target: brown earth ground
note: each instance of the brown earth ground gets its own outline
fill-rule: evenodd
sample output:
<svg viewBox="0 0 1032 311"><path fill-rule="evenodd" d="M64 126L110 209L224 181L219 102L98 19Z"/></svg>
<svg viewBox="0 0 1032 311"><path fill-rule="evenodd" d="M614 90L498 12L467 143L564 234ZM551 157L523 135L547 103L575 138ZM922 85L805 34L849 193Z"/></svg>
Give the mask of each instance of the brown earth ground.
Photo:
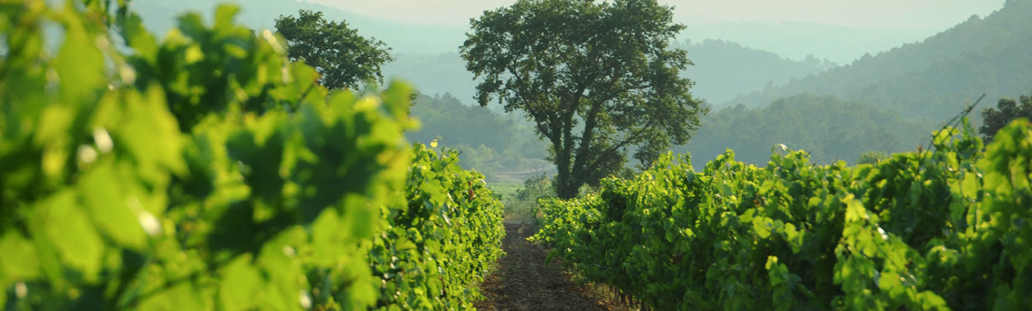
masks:
<svg viewBox="0 0 1032 311"><path fill-rule="evenodd" d="M487 298L474 304L478 310L492 311L525 310L591 310L631 310L608 295L599 286L578 284L569 273L564 272L558 259L546 264L547 251L540 245L525 240L538 231L534 225L522 221L514 223L505 223L506 235L502 247L507 255L500 259L495 270L481 285L481 292Z"/></svg>

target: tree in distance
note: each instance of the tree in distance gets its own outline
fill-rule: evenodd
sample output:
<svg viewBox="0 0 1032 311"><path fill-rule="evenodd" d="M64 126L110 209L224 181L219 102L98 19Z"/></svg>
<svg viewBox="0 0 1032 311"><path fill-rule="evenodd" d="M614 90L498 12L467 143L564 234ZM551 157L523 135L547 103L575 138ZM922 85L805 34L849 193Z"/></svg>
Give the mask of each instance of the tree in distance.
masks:
<svg viewBox="0 0 1032 311"><path fill-rule="evenodd" d="M991 107L984 109L981 113L984 121L983 125L979 128L979 132L987 143L991 140L995 133L1015 119L1020 118L1026 118L1032 120L1032 96L1021 96L1018 101L1010 98L1001 98L998 102L996 108Z"/></svg>
<svg viewBox="0 0 1032 311"><path fill-rule="evenodd" d="M480 18L471 20L472 31L460 49L469 71L482 80L477 87L476 100L485 107L495 95L507 113L520 109L536 125L535 131L551 144L549 160L555 163L558 169L554 184L559 198L573 198L583 184L595 184L602 178L619 171L625 164L628 147L634 147L634 158L647 165L673 144L684 144L699 126L699 114L706 112L689 92L694 82L677 74L692 64L685 51L667 46L685 26L673 23L672 7L659 5L656 0L620 0L601 2L590 0L520 0L511 6L485 12Z"/></svg>
<svg viewBox="0 0 1032 311"><path fill-rule="evenodd" d="M275 20L275 28L287 41L289 47L287 55L291 61L302 61L315 68L321 74L320 83L329 89L354 88L361 82L383 82L381 67L386 63L393 60L385 43L374 38L365 38L359 35L355 29L349 29L346 22L326 21L322 16L322 12L299 10L298 17L290 16L281 16Z"/></svg>
<svg viewBox="0 0 1032 311"><path fill-rule="evenodd" d="M887 153L882 151L869 151L861 154L858 158L856 162L857 165L868 164L877 164L878 162L889 158L891 156Z"/></svg>

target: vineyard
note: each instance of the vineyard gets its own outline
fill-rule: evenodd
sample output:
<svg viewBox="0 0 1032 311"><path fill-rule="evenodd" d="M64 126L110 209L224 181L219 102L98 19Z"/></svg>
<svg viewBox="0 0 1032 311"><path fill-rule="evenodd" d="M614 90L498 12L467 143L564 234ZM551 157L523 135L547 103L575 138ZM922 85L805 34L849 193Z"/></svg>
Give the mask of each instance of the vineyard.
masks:
<svg viewBox="0 0 1032 311"><path fill-rule="evenodd" d="M1032 123L1016 119L984 145L967 122L937 132L928 147L860 165L813 165L805 152L776 147L766 168L738 162L730 149L696 173L687 157L667 153L634 179L603 178L598 190L570 200L542 199L532 208L534 198L556 195L546 176L528 182L520 191L520 210L538 212L541 229L534 235L534 224L504 224L504 207L478 171L462 169L455 149L407 142L404 134L421 126L411 115L412 89L400 81L379 89L331 91L321 84L318 69L289 59L285 39L269 30L253 31L236 22L237 6L218 6L209 25L197 13L180 16L177 26L158 40L123 1L0 1L0 310L474 310L478 307L522 310L609 309L550 263L557 257L573 275L638 303L647 310L1032 310Z"/></svg>
<svg viewBox="0 0 1032 311"><path fill-rule="evenodd" d="M180 17L177 28L158 41L125 6L111 6L109 1L68 1L64 7L50 7L43 1L0 1L0 204L0 308L8 310L397 310L430 309L467 310L480 295L477 286L502 253L502 209L477 172L460 169L456 151L405 143L403 132L418 125L408 114L410 90L399 82L374 95L330 91L320 86L314 68L287 60L282 39L268 31L256 33L234 23L235 6L218 7L213 25L205 25L197 13Z"/></svg>
<svg viewBox="0 0 1032 311"><path fill-rule="evenodd" d="M550 256L561 257L570 268L593 281L606 284L656 310L1027 310L1032 308L1032 187L1032 127L1027 120L1018 120L1000 131L986 147L964 121L963 132L946 128L935 136L933 149L897 154L876 164L848 167L843 163L827 166L813 166L804 152L777 149L766 168L736 162L731 150L707 163L703 172L694 172L688 157L667 155L634 180L605 179L598 194L571 201L542 201L544 228L532 238L554 246Z"/></svg>

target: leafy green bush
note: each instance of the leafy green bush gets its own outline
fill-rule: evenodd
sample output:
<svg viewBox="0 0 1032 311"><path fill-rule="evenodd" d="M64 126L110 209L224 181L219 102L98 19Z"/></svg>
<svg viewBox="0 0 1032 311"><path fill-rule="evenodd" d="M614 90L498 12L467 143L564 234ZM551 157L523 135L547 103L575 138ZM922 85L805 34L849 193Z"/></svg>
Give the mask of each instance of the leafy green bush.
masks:
<svg viewBox="0 0 1032 311"><path fill-rule="evenodd" d="M488 190L481 174L474 171L462 170L458 163L458 152L448 149L440 155L418 143L414 145L415 156L406 185L407 208L383 209L387 217L382 238L377 240L371 252L376 275L384 279L379 306L403 310L466 310L472 307L472 302L480 296L478 286L486 275L489 267L503 254L500 247L504 234L502 205Z"/></svg>
<svg viewBox="0 0 1032 311"><path fill-rule="evenodd" d="M843 161L831 166L813 166L804 152L775 153L765 168L736 162L730 151L707 164L703 173L694 172L687 157L666 156L634 180L605 179L600 193L569 201L555 200L544 203L544 228L533 238L553 245L551 256L557 256L588 279L613 285L660 310L828 310L968 309L985 310L1028 310L1032 300L1032 210L1032 125L1021 119L1000 131L985 149L966 121L962 137L955 129L938 132L933 151L901 153L871 165L847 167Z"/></svg>
<svg viewBox="0 0 1032 311"><path fill-rule="evenodd" d="M416 125L408 117L409 89L398 83L379 94L359 97L347 92L330 93L317 83L318 76L310 66L287 62L282 39L267 31L255 36L232 21L237 9L227 6L218 7L213 25L205 25L197 14L184 15L165 39L156 41L126 7L107 8L108 1L69 1L64 8L51 8L42 0L0 4L0 139L0 290L0 305L17 310L123 309L158 310L441 309L467 309L486 265L500 255L501 207L479 181L482 176L457 168L454 152L442 158L418 145L413 148L404 142L403 131ZM51 54L44 45L48 26L64 30L59 50ZM132 51L124 54L115 47L110 32L118 34Z"/></svg>
<svg viewBox="0 0 1032 311"><path fill-rule="evenodd" d="M551 183L551 178L544 174L540 174L526 179L521 187L517 189L511 197L503 198L507 213L520 218L524 221L534 219L534 214L538 208L538 199L551 198L557 197L555 191Z"/></svg>

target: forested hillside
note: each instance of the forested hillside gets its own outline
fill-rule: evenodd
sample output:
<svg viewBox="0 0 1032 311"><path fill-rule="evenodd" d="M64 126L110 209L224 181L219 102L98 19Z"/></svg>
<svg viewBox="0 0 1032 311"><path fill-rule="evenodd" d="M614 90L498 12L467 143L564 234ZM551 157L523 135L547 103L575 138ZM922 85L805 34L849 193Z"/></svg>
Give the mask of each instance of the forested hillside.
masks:
<svg viewBox="0 0 1032 311"><path fill-rule="evenodd" d="M793 150L805 150L814 162L829 164L838 160L854 163L859 156L866 151L901 152L915 149L920 144L927 144L932 131L940 126L939 122L924 119L916 120L908 119L893 111L880 108L854 100L843 100L832 96L808 94L803 94L777 100L765 107L751 108L741 105L714 110L703 120L703 126L686 146L674 148L675 152L689 151L697 164L703 164L729 149L735 150L737 160L761 166L769 161L772 146L782 144Z"/></svg>
<svg viewBox="0 0 1032 311"><path fill-rule="evenodd" d="M817 59L811 55L802 61L797 61L782 57L772 52L745 47L738 43L724 40L706 40L699 42L685 41L680 43L679 48L687 50L694 65L681 74L691 79L697 84L693 88L693 95L705 99L710 103L723 103L740 94L780 86L796 78L801 78L833 68L837 65L829 60Z"/></svg>
<svg viewBox="0 0 1032 311"><path fill-rule="evenodd" d="M990 99L1005 96L1015 97L1032 89L1032 74L1027 69L1032 67L1032 41L1029 34L1032 30L1028 17L1032 12L1032 1L1008 1L1004 8L984 18L973 16L965 22L916 44L908 44L874 56L866 55L851 64L830 70L825 73L791 82L784 86L765 90L737 97L726 104L731 105L764 106L779 98L806 92L833 95L848 99L858 99L876 106L897 110L907 117L926 117L938 120L946 119L960 111L966 101L972 101L985 92Z"/></svg>
<svg viewBox="0 0 1032 311"><path fill-rule="evenodd" d="M453 51L438 53L396 53L394 61L387 64L383 68L384 74L390 77L401 77L417 86L420 92L428 94L439 94L450 93L460 102L465 105L474 105L473 97L475 92L475 83L473 74L467 71L463 62L457 52L457 47L453 47ZM501 106L493 104L488 107L496 111L501 111Z"/></svg>
<svg viewBox="0 0 1032 311"><path fill-rule="evenodd" d="M467 169L475 169L483 173L490 182L521 182L529 175L554 171L554 165L544 160L548 153L546 144L529 127L527 122L515 114L501 114L485 108L465 105L449 93L432 96L421 94L416 98L411 113L421 124L421 130L406 132L405 136L411 141L427 144L437 140L442 145L457 149L462 153L462 166Z"/></svg>

